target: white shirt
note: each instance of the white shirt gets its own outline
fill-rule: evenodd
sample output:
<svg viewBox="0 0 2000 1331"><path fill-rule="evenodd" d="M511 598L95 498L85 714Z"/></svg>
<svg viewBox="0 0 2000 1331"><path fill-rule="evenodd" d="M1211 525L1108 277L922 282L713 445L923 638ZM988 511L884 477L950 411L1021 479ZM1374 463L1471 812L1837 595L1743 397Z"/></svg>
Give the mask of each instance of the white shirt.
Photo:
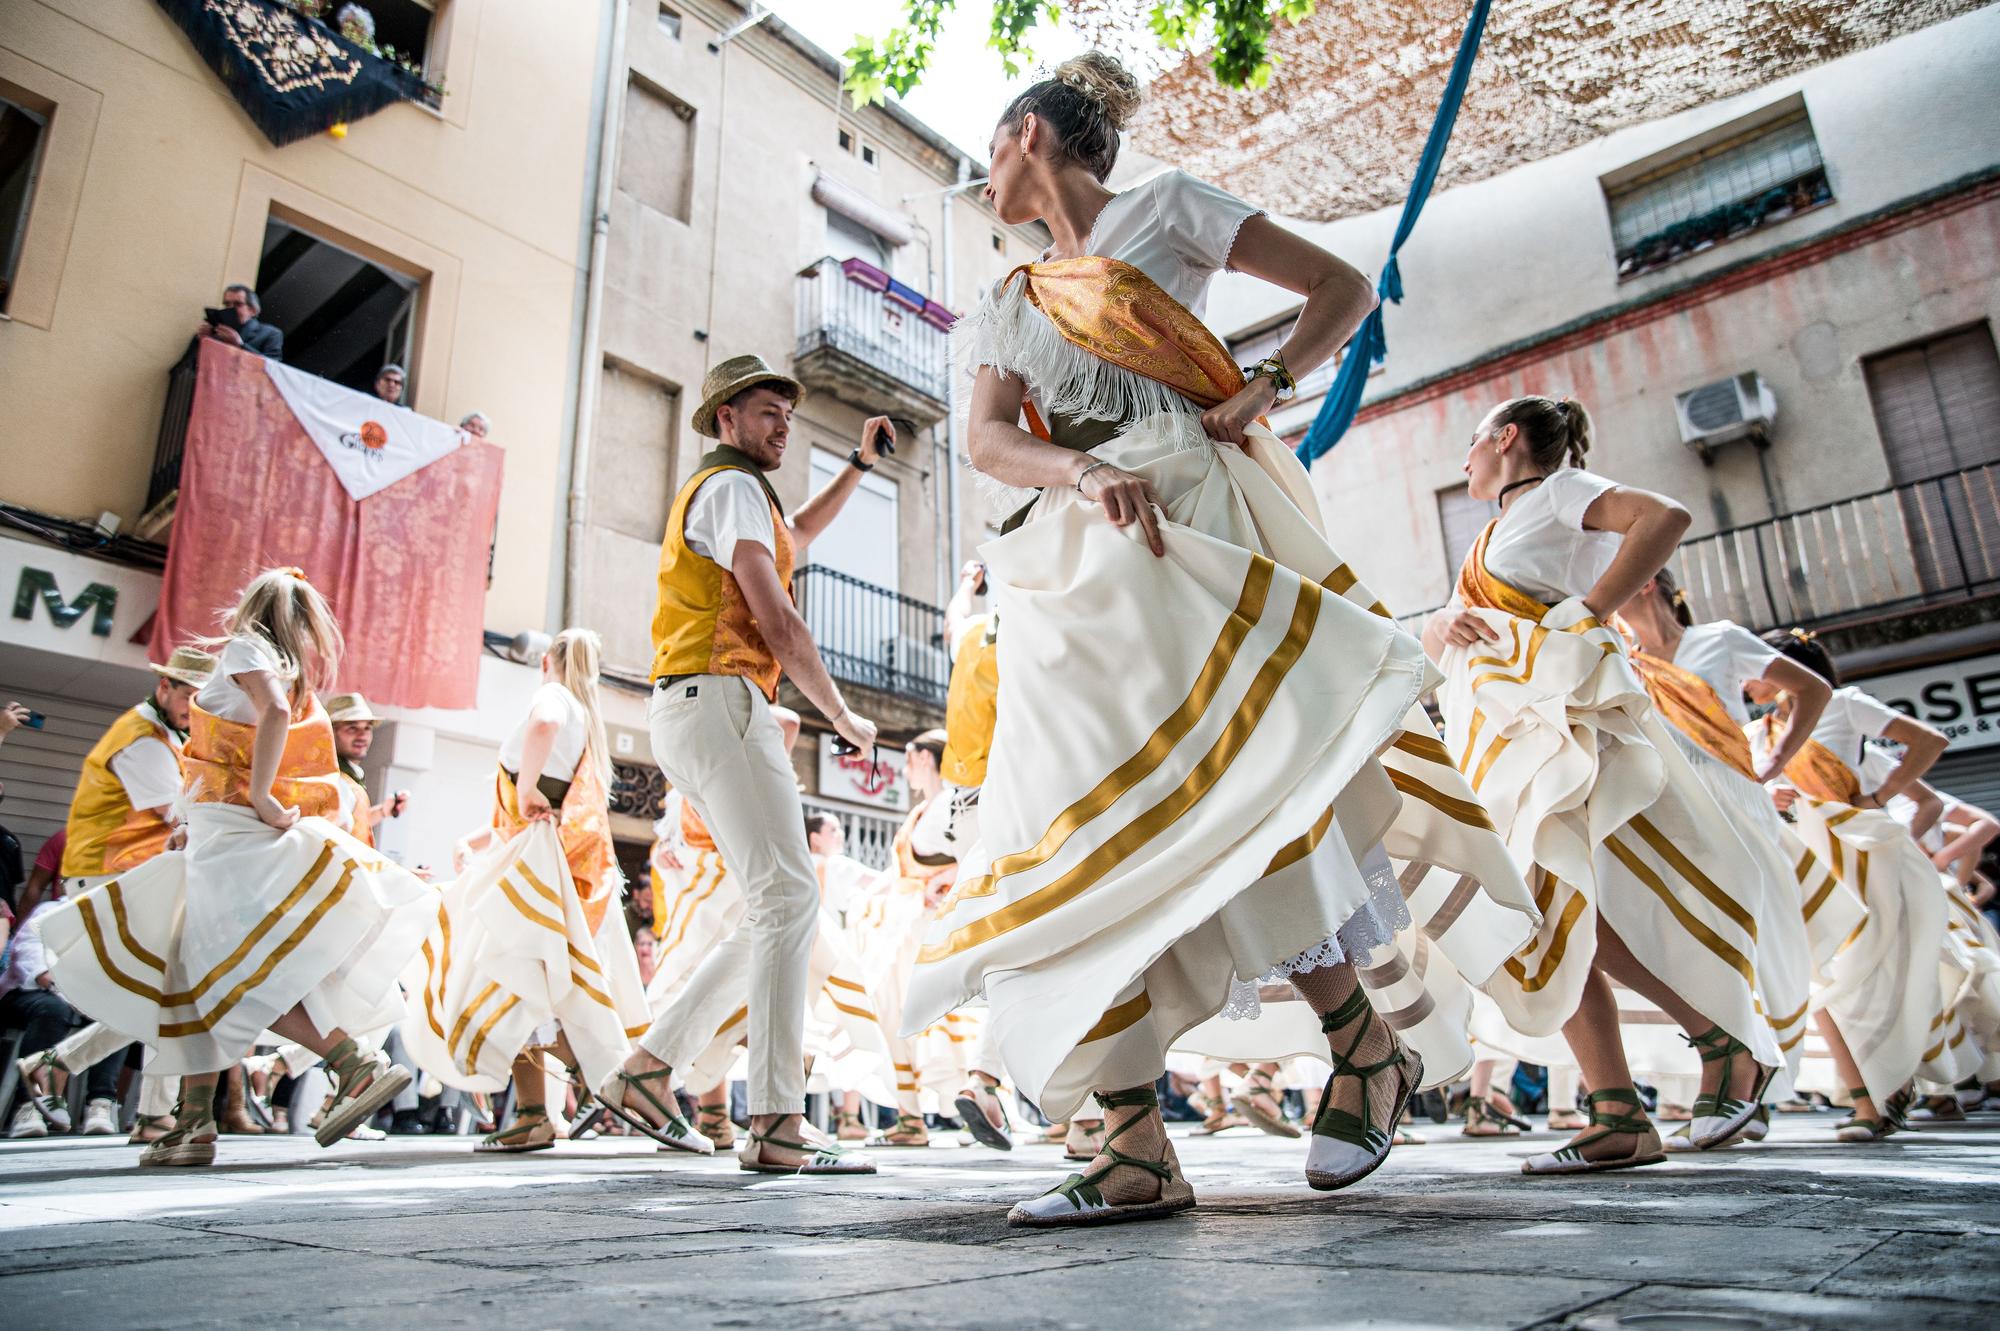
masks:
<svg viewBox="0 0 2000 1331"><path fill-rule="evenodd" d="M258 671L269 673L278 678L281 689L288 688L292 680L282 672L275 650L261 638L245 635L231 638L220 653L214 673L197 694L194 700L202 709L225 720L254 725L259 717L256 705L244 691L235 684L233 676Z"/></svg>
<svg viewBox="0 0 2000 1331"><path fill-rule="evenodd" d="M1115 196L1104 205L1087 239L1084 253L1123 261L1137 267L1198 318L1203 314L1208 286L1216 273L1225 269L1238 231L1248 218L1265 214L1262 210L1186 172L1174 169Z"/></svg>
<svg viewBox="0 0 2000 1331"><path fill-rule="evenodd" d="M7 949L8 961L5 970L0 973L0 997L17 989L31 991L36 990L38 977L48 969L45 952L39 934L39 921L43 915L61 903L57 901L45 899L23 920L18 922Z"/></svg>
<svg viewBox="0 0 2000 1331"><path fill-rule="evenodd" d="M1617 483L1573 466L1558 470L1511 502L1498 521L1486 546L1485 562L1488 572L1501 581L1551 606L1588 593L1612 562L1623 540L1619 532L1587 531L1582 524L1587 508Z"/></svg>
<svg viewBox="0 0 2000 1331"><path fill-rule="evenodd" d="M748 540L760 544L775 555L776 539L770 501L759 482L738 468L728 468L704 481L688 504L684 520L684 537L691 550L732 571L737 543Z"/></svg>
<svg viewBox="0 0 2000 1331"><path fill-rule="evenodd" d="M169 728L167 741L150 736L137 740L112 756L108 766L120 782L132 807L136 809L153 809L173 805L182 788L182 774L179 757L180 742ZM142 703L136 710L157 725L158 719L150 705Z"/></svg>
<svg viewBox="0 0 2000 1331"><path fill-rule="evenodd" d="M1897 763L1884 754L1871 763L1868 740L1881 737L1888 726L1903 715L1858 688L1848 686L1835 689L1811 737L1841 759L1856 775L1863 793L1870 793L1879 788Z"/></svg>
<svg viewBox="0 0 2000 1331"><path fill-rule="evenodd" d="M510 772L520 774L525 735L533 722L546 717L559 718L560 725L541 774L559 780L572 780L588 740L588 724L582 704L562 684L551 681L540 685L533 696L529 712L503 744L499 762Z"/></svg>
<svg viewBox="0 0 2000 1331"><path fill-rule="evenodd" d="M1738 726L1748 725L1751 717L1743 697L1743 684L1763 678L1769 664L1782 654L1743 627L1729 621L1713 621L1685 629L1674 657L1674 664L1698 676L1714 690Z"/></svg>

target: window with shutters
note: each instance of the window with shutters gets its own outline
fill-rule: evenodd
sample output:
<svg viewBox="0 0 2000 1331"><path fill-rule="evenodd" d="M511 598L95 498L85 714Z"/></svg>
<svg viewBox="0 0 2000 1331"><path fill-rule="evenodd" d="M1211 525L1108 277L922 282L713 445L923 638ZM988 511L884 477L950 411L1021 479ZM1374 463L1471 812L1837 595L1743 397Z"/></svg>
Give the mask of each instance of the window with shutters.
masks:
<svg viewBox="0 0 2000 1331"><path fill-rule="evenodd" d="M1448 576L1455 577L1481 531L1499 512L1498 506L1490 501L1472 499L1466 485L1462 484L1438 492L1436 497Z"/></svg>
<svg viewBox="0 0 2000 1331"><path fill-rule="evenodd" d="M651 209L685 224L689 220L695 144L695 108L635 77L629 80L618 162L617 186L621 191Z"/></svg>
<svg viewBox="0 0 2000 1331"><path fill-rule="evenodd" d="M1864 358L1863 369L1871 404L1894 484L1905 488L1899 497L1917 565L1928 592L1973 587L2000 577L2000 361L1990 326L1984 323Z"/></svg>

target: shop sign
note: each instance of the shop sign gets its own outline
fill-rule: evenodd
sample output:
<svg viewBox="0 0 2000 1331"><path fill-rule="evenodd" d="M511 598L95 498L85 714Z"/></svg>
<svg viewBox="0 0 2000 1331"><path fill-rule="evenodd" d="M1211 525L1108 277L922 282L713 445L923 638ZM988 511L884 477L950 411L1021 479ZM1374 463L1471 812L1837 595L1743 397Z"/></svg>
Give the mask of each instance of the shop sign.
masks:
<svg viewBox="0 0 2000 1331"><path fill-rule="evenodd" d="M1898 710L1939 729L1950 739L1952 752L2000 744L2000 654L1991 654L1950 663L1861 680L1858 686Z"/></svg>
<svg viewBox="0 0 2000 1331"><path fill-rule="evenodd" d="M903 776L905 756L901 747L884 746L872 754L839 754L834 751L835 735L820 734L818 754L818 795L824 798L893 811L906 811L909 806L908 788Z"/></svg>

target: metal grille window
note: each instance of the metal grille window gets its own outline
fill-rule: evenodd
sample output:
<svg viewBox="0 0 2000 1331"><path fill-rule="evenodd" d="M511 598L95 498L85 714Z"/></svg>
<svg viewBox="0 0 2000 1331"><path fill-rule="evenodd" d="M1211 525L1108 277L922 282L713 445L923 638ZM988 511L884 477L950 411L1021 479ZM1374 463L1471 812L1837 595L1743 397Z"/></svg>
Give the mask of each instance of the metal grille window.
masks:
<svg viewBox="0 0 2000 1331"><path fill-rule="evenodd" d="M1780 221L1833 199L1821 152L1804 107L1777 120L1606 190L1621 278L1648 271L1764 225Z"/></svg>
<svg viewBox="0 0 2000 1331"><path fill-rule="evenodd" d="M1498 506L1490 501L1471 499L1467 485L1461 485L1437 492L1436 496L1448 576L1455 577L1464 560L1486 524L1498 515Z"/></svg>

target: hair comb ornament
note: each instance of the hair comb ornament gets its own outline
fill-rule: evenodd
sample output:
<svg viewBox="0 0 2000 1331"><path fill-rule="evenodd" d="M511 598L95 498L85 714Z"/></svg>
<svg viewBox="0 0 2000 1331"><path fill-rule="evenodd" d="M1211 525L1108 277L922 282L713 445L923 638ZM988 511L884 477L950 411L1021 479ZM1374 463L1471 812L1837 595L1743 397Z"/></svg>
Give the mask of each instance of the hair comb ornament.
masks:
<svg viewBox="0 0 2000 1331"><path fill-rule="evenodd" d="M1802 643L1811 643L1816 640L1817 634L1797 627L1793 627L1787 630L1791 636Z"/></svg>

